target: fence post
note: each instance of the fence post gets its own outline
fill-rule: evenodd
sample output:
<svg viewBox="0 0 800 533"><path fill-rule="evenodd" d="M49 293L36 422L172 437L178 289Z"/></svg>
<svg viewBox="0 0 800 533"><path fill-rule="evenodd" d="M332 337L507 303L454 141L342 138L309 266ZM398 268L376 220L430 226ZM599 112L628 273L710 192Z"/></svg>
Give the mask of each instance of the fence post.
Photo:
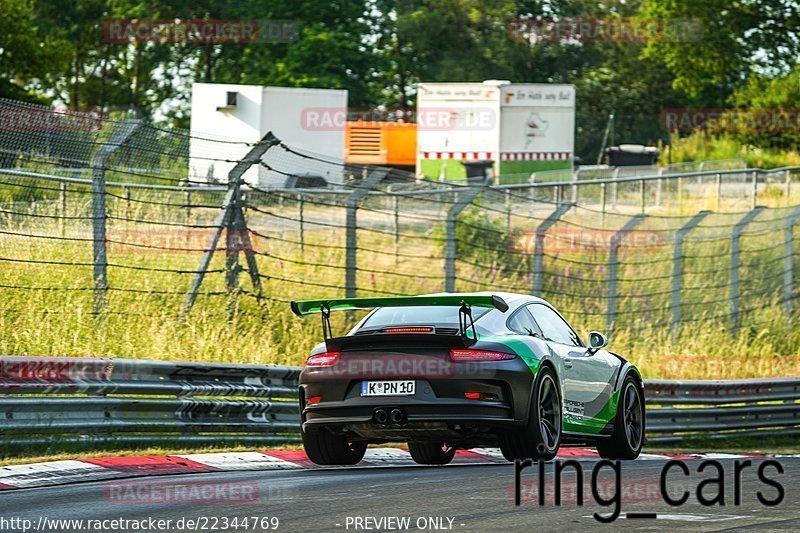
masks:
<svg viewBox="0 0 800 533"><path fill-rule="evenodd" d="M445 263L444 267L445 273L445 292L455 292L456 256L457 247L456 232L458 215L485 189L485 184L469 186L461 195L459 199L451 206L446 215L445 232Z"/></svg>
<svg viewBox="0 0 800 533"><path fill-rule="evenodd" d="M345 277L345 298L356 298L357 250L357 210L361 201L387 176L389 169L379 167L366 177L367 167L364 167L365 178L348 197L346 203L346 226Z"/></svg>
<svg viewBox="0 0 800 533"><path fill-rule="evenodd" d="M711 212L703 210L699 212L677 231L674 246L672 284L671 315L672 315L671 326L674 327L681 321L681 293L683 262L683 243L687 234L697 226Z"/></svg>
<svg viewBox="0 0 800 533"><path fill-rule="evenodd" d="M608 269L607 320L607 329L609 333L614 330L616 324L617 304L617 284L619 261L618 254L620 245L625 236L638 226L648 215L641 213L631 218L623 227L612 235L610 245Z"/></svg>
<svg viewBox="0 0 800 533"><path fill-rule="evenodd" d="M185 193L186 205L186 222L188 223L191 219L191 211L192 205L190 185L187 183L187 189Z"/></svg>
<svg viewBox="0 0 800 533"><path fill-rule="evenodd" d="M641 213L645 213L646 209L646 182L643 178L640 183L640 191L641 209Z"/></svg>
<svg viewBox="0 0 800 533"><path fill-rule="evenodd" d="M678 212L682 214L683 200L683 176L679 176L677 179L677 188Z"/></svg>
<svg viewBox="0 0 800 533"><path fill-rule="evenodd" d="M536 228L535 239L535 243L532 267L532 285L531 294L535 296L541 296L543 285L543 252L544 240L547 230L551 227L569 211L575 204L569 203L560 205Z"/></svg>
<svg viewBox="0 0 800 533"><path fill-rule="evenodd" d="M800 216L800 207L796 207L789 216L785 219L784 236L784 272L783 295L784 303L787 313L791 314L793 307L793 267L794 257L793 234L794 226Z"/></svg>
<svg viewBox="0 0 800 533"><path fill-rule="evenodd" d="M394 211L393 216L393 233L395 252L395 264L399 264L399 223L400 225L399 216L399 196L395 194L393 197L393 207Z"/></svg>
<svg viewBox="0 0 800 533"><path fill-rule="evenodd" d="M602 227L605 227L606 205L607 183L600 183L601 203L601 223Z"/></svg>
<svg viewBox="0 0 800 533"><path fill-rule="evenodd" d="M66 233L66 226L67 206L67 183L63 181L59 185L61 219L60 224L60 233L63 238Z"/></svg>
<svg viewBox="0 0 800 533"><path fill-rule="evenodd" d="M242 238L242 245L247 251L246 256L251 279L259 297L261 293L261 285L255 258L252 252L252 247L246 229L243 212L243 203L241 192L242 176L252 165L258 164L261 158L268 149L281 142L269 131L234 167L228 174L228 189L215 225L214 231L204 252L183 306L183 314L188 313L194 303L217 246L223 230L228 230L227 245L231 245L230 238L232 232ZM238 266L238 254L231 258L231 250L228 246L226 260L226 273L231 277L226 277L226 282L237 282L234 278L233 269ZM243 225L244 229L231 231L231 228L239 228Z"/></svg>
<svg viewBox="0 0 800 533"><path fill-rule="evenodd" d="M752 179L751 202L751 209L755 209L757 201L757 175L758 177L757 171L754 170L752 173Z"/></svg>
<svg viewBox="0 0 800 533"><path fill-rule="evenodd" d="M661 207L662 199L663 182L663 178L659 177L657 181L656 198L656 202L655 202L658 207ZM662 176L664 172L664 167L659 167L657 171L658 176Z"/></svg>
<svg viewBox="0 0 800 533"><path fill-rule="evenodd" d="M785 174L784 191L785 201L785 205L791 205L790 195L791 191L791 171L786 169Z"/></svg>
<svg viewBox="0 0 800 533"><path fill-rule="evenodd" d="M93 313L97 316L105 310L108 286L107 269L106 231L106 184L105 175L106 165L111 157L131 136L139 126L140 121L123 121L114 132L108 142L103 145L91 161L92 187L93 249L94 306Z"/></svg>
<svg viewBox="0 0 800 533"><path fill-rule="evenodd" d="M611 201L613 210L617 210L618 188L618 182L614 181L612 184L611 193L612 197ZM619 179L620 167L617 167L613 170L612 177L615 180Z"/></svg>
<svg viewBox="0 0 800 533"><path fill-rule="evenodd" d="M125 185L124 189L125 203L125 218L130 220L131 216L131 187Z"/></svg>
<svg viewBox="0 0 800 533"><path fill-rule="evenodd" d="M304 251L304 197L302 193L298 193L298 204L299 226L299 237L301 252L302 254Z"/></svg>
<svg viewBox="0 0 800 533"><path fill-rule="evenodd" d="M578 188L578 184L576 181L572 186L572 192L571 196L572 198L571 202L574 204L577 204L578 200L579 193Z"/></svg>
<svg viewBox="0 0 800 533"><path fill-rule="evenodd" d="M765 207L763 206L758 206L746 214L734 227L731 238L730 279L730 298L731 328L734 333L738 329L740 324L739 309L739 268L740 244L740 238L745 228Z"/></svg>
<svg viewBox="0 0 800 533"><path fill-rule="evenodd" d="M510 233L511 223L511 198L510 191L506 188L505 195L505 199L506 221L506 234Z"/></svg>

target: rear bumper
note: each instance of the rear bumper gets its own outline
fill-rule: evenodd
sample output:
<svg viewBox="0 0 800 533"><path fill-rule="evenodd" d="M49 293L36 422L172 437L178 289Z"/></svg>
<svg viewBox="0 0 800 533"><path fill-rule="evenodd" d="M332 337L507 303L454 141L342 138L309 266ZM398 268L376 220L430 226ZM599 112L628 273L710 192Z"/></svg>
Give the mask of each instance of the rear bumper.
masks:
<svg viewBox="0 0 800 533"><path fill-rule="evenodd" d="M414 375L384 377L363 376L338 376L323 372L304 369L300 379L300 395L303 431L323 426L337 433L347 433L369 440L406 440L427 435L458 435L462 436L490 434L499 429L524 425L528 418L529 398L533 380L533 374L520 358L506 361L488 362L463 367L449 376ZM402 380L409 379L415 380L415 394L411 396L361 396L361 382L376 379ZM375 412L379 409L389 410L398 409L403 412L403 422L399 424L377 422ZM465 395L469 390L492 395L490 400L467 399ZM306 398L320 397L319 403L306 406Z"/></svg>

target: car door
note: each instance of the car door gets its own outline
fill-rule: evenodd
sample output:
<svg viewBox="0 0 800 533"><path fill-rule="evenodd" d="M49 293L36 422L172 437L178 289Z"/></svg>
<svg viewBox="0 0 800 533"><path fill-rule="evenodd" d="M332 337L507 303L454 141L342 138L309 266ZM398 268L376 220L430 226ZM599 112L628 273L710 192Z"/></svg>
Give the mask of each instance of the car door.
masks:
<svg viewBox="0 0 800 533"><path fill-rule="evenodd" d="M549 305L542 303L533 303L527 307L542 333L544 339L562 360L565 370L565 391L564 406L566 431L596 433L607 423L606 410L611 396L617 364L612 356L603 350L591 355L586 346L571 326Z"/></svg>

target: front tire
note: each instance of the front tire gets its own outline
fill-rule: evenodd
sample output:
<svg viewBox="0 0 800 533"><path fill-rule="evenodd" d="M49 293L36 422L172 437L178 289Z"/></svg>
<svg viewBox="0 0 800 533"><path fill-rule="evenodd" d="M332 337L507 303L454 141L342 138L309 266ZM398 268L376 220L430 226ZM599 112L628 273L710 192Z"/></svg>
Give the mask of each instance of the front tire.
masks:
<svg viewBox="0 0 800 533"><path fill-rule="evenodd" d="M312 429L302 432L303 445L308 458L317 465L355 465L363 459L367 446L366 442L351 443L343 436L332 433L325 427Z"/></svg>
<svg viewBox="0 0 800 533"><path fill-rule="evenodd" d="M561 398L555 374L553 370L546 366L541 368L537 376L531 400L528 425L523 429L508 431L499 435L500 445L503 455L509 462L517 459L550 460L555 457L560 446L561 438L562 415Z"/></svg>
<svg viewBox="0 0 800 533"><path fill-rule="evenodd" d="M640 454L644 441L645 421L644 398L640 387L634 378L629 375L624 381L614 423L614 430L610 438L597 441L597 450L602 458L616 460L629 460L636 459Z"/></svg>
<svg viewBox="0 0 800 533"><path fill-rule="evenodd" d="M414 461L419 464L430 465L444 465L450 463L454 457L456 450L454 447L441 443L409 442L408 447L411 456Z"/></svg>

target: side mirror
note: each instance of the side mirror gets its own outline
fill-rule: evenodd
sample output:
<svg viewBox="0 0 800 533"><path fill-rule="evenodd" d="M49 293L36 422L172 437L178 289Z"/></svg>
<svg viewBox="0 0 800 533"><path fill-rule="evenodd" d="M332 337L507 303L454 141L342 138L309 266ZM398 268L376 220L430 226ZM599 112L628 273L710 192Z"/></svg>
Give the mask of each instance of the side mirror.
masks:
<svg viewBox="0 0 800 533"><path fill-rule="evenodd" d="M596 331L589 332L589 352L592 354L603 348L608 345L608 340L606 336L601 333Z"/></svg>

